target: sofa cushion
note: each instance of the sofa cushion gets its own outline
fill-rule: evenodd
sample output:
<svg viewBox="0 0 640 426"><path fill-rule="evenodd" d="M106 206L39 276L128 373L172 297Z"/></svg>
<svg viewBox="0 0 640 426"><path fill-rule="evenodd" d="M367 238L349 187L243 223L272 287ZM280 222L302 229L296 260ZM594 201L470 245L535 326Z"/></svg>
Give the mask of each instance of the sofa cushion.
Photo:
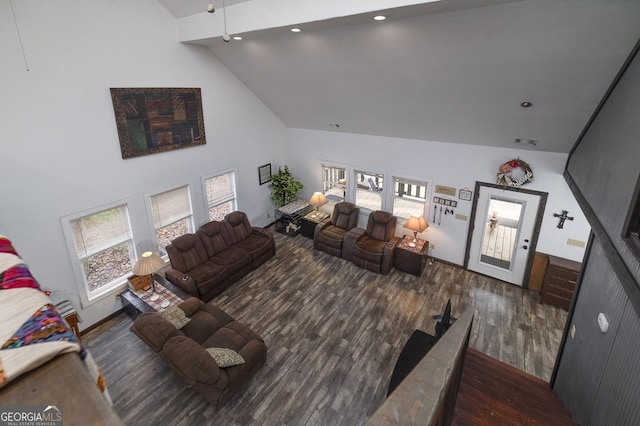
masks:
<svg viewBox="0 0 640 426"><path fill-rule="evenodd" d="M167 246L167 251L173 268L183 272L189 272L193 269L202 264L208 257L204 246L199 237L195 234L185 234L173 240L171 244Z"/></svg>
<svg viewBox="0 0 640 426"><path fill-rule="evenodd" d="M223 234L223 223L216 221L211 221L201 226L196 234L197 234L203 243L208 257L210 258L226 250L232 245L232 241L229 241L229 237Z"/></svg>
<svg viewBox="0 0 640 426"><path fill-rule="evenodd" d="M330 247L341 249L344 236L348 231L348 230L332 224L327 224L320 232L318 236L322 243Z"/></svg>
<svg viewBox="0 0 640 426"><path fill-rule="evenodd" d="M168 321L178 329L183 328L190 320L190 318L186 317L185 312L177 306L169 306L166 310L161 312L161 316Z"/></svg>
<svg viewBox="0 0 640 426"><path fill-rule="evenodd" d="M375 239L370 237L364 234L357 242L355 246L354 253L355 256L365 261L380 264L385 246L387 242Z"/></svg>
<svg viewBox="0 0 640 426"><path fill-rule="evenodd" d="M226 280L229 275L224 266L206 261L202 263L202 264L188 272L197 284L200 294L204 294L216 287Z"/></svg>
<svg viewBox="0 0 640 426"><path fill-rule="evenodd" d="M225 347L230 348L240 353L242 349L249 341L254 340L263 341L258 335L246 326L241 323L236 321L232 321L217 331L203 343L203 347Z"/></svg>
<svg viewBox="0 0 640 426"><path fill-rule="evenodd" d="M240 211L236 211L226 215L225 220L229 226L228 230L230 231L229 237L232 238L233 243L237 243L252 235L253 230L247 218L245 213Z"/></svg>
<svg viewBox="0 0 640 426"><path fill-rule="evenodd" d="M201 307L191 315L191 321L181 330L184 334L200 344L202 344L221 328L234 321L233 318L217 307L211 304L202 303ZM207 347L215 347L215 345L207 345Z"/></svg>
<svg viewBox="0 0 640 426"><path fill-rule="evenodd" d="M224 368L237 365L244 364L245 362L244 358L232 349L226 348L206 348L207 352L212 356L219 367Z"/></svg>
<svg viewBox="0 0 640 426"><path fill-rule="evenodd" d="M209 258L208 262L212 262L226 267L230 276L237 272L249 268L243 273L248 273L251 269L252 258L248 251L241 249L243 248L233 246Z"/></svg>

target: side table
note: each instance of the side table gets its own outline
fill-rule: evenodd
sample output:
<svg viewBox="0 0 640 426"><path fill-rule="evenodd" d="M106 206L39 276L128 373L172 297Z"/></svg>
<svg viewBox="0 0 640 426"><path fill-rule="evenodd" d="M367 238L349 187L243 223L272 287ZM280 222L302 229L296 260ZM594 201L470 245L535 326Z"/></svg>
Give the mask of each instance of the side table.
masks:
<svg viewBox="0 0 640 426"><path fill-rule="evenodd" d="M394 256L394 267L402 271L418 276L422 274L424 268L423 255L429 245L428 241L417 239L415 247L411 247L410 245L413 239L412 237L405 235L398 244L395 249Z"/></svg>
<svg viewBox="0 0 640 426"><path fill-rule="evenodd" d="M138 315L144 312L155 312L154 308L148 304L131 289L127 288L120 295L124 311L133 319L137 318ZM185 300L191 296L180 288L167 281L164 277L158 274L154 274L154 279L159 286L167 289L180 299Z"/></svg>
<svg viewBox="0 0 640 426"><path fill-rule="evenodd" d="M65 300L55 305L58 312L63 318L71 328L78 339L79 343L81 340L80 333L78 323L82 321L77 312L77 311L69 301Z"/></svg>
<svg viewBox="0 0 640 426"><path fill-rule="evenodd" d="M318 213L311 212L301 218L301 234L305 237L309 238L313 238L316 226L321 222L328 218L330 215L324 212L316 212Z"/></svg>

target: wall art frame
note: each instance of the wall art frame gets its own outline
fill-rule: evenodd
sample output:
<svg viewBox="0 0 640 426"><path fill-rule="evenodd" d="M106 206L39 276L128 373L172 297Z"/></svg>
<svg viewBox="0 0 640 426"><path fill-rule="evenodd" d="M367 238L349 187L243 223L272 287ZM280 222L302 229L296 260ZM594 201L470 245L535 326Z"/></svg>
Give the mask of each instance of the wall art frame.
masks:
<svg viewBox="0 0 640 426"><path fill-rule="evenodd" d="M459 192L458 198L462 200L469 201L471 201L473 192L469 189L465 187L465 188L460 189Z"/></svg>
<svg viewBox="0 0 640 426"><path fill-rule="evenodd" d="M120 145L122 157L124 159L164 152L206 144L201 92L201 88L110 88Z"/></svg>
<svg viewBox="0 0 640 426"><path fill-rule="evenodd" d="M265 184L271 181L272 180L271 163L269 163L259 167L258 166L259 184L261 185Z"/></svg>

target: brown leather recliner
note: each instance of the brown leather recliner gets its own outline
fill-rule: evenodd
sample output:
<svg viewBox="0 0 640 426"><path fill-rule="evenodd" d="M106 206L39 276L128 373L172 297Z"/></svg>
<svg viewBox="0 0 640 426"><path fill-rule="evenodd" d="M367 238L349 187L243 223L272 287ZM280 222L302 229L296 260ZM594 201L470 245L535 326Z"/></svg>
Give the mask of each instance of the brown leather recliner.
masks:
<svg viewBox="0 0 640 426"><path fill-rule="evenodd" d="M391 213L379 210L371 213L369 216L366 230L356 228L349 233L345 238L345 246L354 246L351 248L345 247L348 251L352 251L350 257L353 263L360 267L382 274L388 274L393 266L394 250L401 238L395 236L397 217Z"/></svg>
<svg viewBox="0 0 640 426"><path fill-rule="evenodd" d="M131 327L132 331L164 360L184 382L198 392L207 400L215 405L222 405L244 386L266 362L267 348L262 338L245 325L237 321L216 306L207 304L196 298L190 298L178 306L191 321L179 329L157 312L140 314ZM242 356L244 363L223 368L219 366L206 348L224 348L233 350Z"/></svg>
<svg viewBox="0 0 640 426"><path fill-rule="evenodd" d="M360 209L353 204L348 202L340 202L335 205L333 211L331 218L320 223L316 227L314 233L314 248L335 256L342 257L343 240L347 232L357 226Z"/></svg>

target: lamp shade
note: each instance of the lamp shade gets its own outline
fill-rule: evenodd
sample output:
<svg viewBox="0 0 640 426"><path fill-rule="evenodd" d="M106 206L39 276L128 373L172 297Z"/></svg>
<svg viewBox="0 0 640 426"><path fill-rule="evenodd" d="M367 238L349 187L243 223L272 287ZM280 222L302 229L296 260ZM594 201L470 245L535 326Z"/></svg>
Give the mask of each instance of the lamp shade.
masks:
<svg viewBox="0 0 640 426"><path fill-rule="evenodd" d="M312 196L309 201L309 204L316 208L317 208L327 203L328 201L324 194L320 192L315 192Z"/></svg>
<svg viewBox="0 0 640 426"><path fill-rule="evenodd" d="M412 216L404 223L404 228L410 229L412 231L416 233L422 232L427 229L429 225L426 221L423 216Z"/></svg>
<svg viewBox="0 0 640 426"><path fill-rule="evenodd" d="M148 251L143 253L142 255L134 265L132 269L132 272L137 275L149 275L153 274L159 270L163 267L165 263L163 259L158 255L152 252Z"/></svg>

